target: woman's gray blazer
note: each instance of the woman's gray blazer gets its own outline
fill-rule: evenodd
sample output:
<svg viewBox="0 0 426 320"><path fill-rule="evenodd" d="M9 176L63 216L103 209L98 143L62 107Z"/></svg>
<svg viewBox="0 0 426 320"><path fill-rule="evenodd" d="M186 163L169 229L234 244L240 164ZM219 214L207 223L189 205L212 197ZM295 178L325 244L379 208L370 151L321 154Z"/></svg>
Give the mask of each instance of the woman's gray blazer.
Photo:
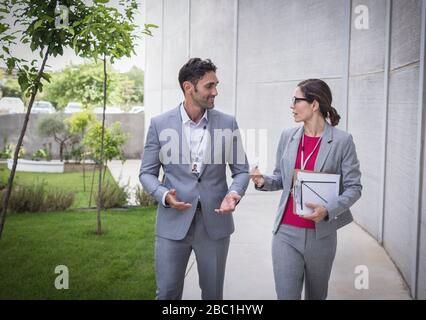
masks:
<svg viewBox="0 0 426 320"><path fill-rule="evenodd" d="M341 175L339 196L336 201L331 202L325 205L328 211L328 217L322 221L316 224L316 238L319 239L328 235L340 228L353 221L353 217L349 208L360 198L362 187L360 180L361 176L360 167L356 152L355 145L351 135L343 131L333 127L326 122L320 149L317 156L315 166L315 171ZM268 191L283 190L276 216L274 225L273 234L278 231L289 194L291 190L293 175L298 148L303 132L303 126L282 131L278 147L275 168L272 175L268 176L264 176L265 180L264 187L255 189L263 191Z"/></svg>

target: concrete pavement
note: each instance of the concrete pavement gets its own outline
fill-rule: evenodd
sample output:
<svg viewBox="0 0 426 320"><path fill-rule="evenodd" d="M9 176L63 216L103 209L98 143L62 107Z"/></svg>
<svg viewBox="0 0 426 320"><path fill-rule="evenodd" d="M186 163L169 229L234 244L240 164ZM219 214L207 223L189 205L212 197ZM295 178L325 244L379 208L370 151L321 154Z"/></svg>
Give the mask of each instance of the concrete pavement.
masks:
<svg viewBox="0 0 426 320"><path fill-rule="evenodd" d="M250 189L239 205L234 215L236 229L232 237L228 256L224 290L224 299L243 299L251 300L276 299L272 269L271 246L273 220L281 192L258 192ZM330 282L328 299L410 299L409 293L399 273L383 248L355 222L338 231L338 247ZM192 254L189 266L194 264L188 273L186 278L183 299L200 299L200 290L198 286L198 279L195 258ZM355 288L355 282L361 269L363 275L367 269L369 276L368 289L359 290ZM355 269L359 266L360 270Z"/></svg>
<svg viewBox="0 0 426 320"><path fill-rule="evenodd" d="M129 196L128 201L128 205L135 205L135 188L140 185L139 180L139 172L141 160L127 160L123 163L118 160L114 160L107 163L107 166L115 180L120 186L124 186L128 185Z"/></svg>
<svg viewBox="0 0 426 320"><path fill-rule="evenodd" d="M238 206L234 215L236 231L232 234L227 263L224 291L224 299L260 300L265 299L276 299L272 268L271 249L272 227L275 213L281 192L257 192L250 186L246 195ZM408 290L400 274L383 248L367 233L354 222L338 231L338 247L330 282L328 299L411 299ZM134 187L138 183L139 160L127 160L123 167L119 162L113 162L108 166L116 179L121 176L122 181L128 182ZM198 283L197 265L193 254L188 265L183 297L185 299L200 299L201 295ZM355 284L360 271L364 276L368 271L368 289L357 289Z"/></svg>

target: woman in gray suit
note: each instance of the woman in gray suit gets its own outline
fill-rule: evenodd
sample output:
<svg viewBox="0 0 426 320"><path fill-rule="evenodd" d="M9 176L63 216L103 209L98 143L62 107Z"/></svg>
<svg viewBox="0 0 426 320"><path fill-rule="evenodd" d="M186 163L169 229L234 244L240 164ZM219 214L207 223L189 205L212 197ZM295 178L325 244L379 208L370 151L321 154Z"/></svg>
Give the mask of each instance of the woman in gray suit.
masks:
<svg viewBox="0 0 426 320"><path fill-rule="evenodd" d="M317 79L309 79L299 83L295 91L291 108L293 112L294 120L298 123L302 122L303 126L282 131L276 158L276 165L272 175L262 175L256 168L251 173L256 189L263 191L283 190L275 221L272 245L272 252L275 286L278 299L301 299L303 283L305 284L305 299L326 299L328 291L328 284L336 251L337 234L336 230L351 222L353 219L349 208L361 197L360 171L354 143L351 135L336 128L340 118L335 108L332 107L332 94L330 88L324 81ZM317 172L340 174L340 191L337 199L326 204L310 203L305 205L314 210L312 215L302 217L293 213L293 203L292 186L294 169L310 170Z"/></svg>

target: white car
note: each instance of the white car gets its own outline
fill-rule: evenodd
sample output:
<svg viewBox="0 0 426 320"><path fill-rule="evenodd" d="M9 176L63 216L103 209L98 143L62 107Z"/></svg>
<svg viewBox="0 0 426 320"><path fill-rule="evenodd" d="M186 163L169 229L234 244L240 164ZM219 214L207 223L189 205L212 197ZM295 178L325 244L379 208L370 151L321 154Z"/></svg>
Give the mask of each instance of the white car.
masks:
<svg viewBox="0 0 426 320"><path fill-rule="evenodd" d="M139 113L144 112L144 106L135 106L131 108L129 112L132 113Z"/></svg>
<svg viewBox="0 0 426 320"><path fill-rule="evenodd" d="M82 112L83 110L81 103L75 102L69 102L65 108L64 109L64 113L73 113Z"/></svg>
<svg viewBox="0 0 426 320"><path fill-rule="evenodd" d="M111 114L112 113L123 113L123 111L118 107L106 107L105 113ZM93 112L96 114L102 114L103 112L103 107L97 107L93 109Z"/></svg>
<svg viewBox="0 0 426 320"><path fill-rule="evenodd" d="M31 113L47 113L52 114L50 113L55 113L56 111L52 104L50 102L46 101L35 101L33 104L31 111Z"/></svg>
<svg viewBox="0 0 426 320"><path fill-rule="evenodd" d="M3 97L0 101L0 113L24 113L24 104L20 98L14 97Z"/></svg>

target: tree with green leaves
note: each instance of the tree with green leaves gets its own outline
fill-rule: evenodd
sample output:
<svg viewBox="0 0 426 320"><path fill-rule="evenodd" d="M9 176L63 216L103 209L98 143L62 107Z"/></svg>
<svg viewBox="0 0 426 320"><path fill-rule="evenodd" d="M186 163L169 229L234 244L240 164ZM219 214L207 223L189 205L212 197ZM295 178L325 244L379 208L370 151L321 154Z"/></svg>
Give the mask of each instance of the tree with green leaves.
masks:
<svg viewBox="0 0 426 320"><path fill-rule="evenodd" d="M49 81L50 76L45 71L46 62L50 56L62 55L65 47L72 46L78 55L94 58L104 57L104 76L106 75L106 60L108 56L111 60L125 56L129 56L133 51L133 41L135 37L136 28L133 22L134 15L138 7L136 0L119 0L120 5L124 8L124 16L119 10L106 6L107 0L94 0L94 5L90 6L81 0L3 0L0 3L0 60L6 63L9 70L18 69L18 81L21 89L29 99L27 111L14 154L12 169L8 181L7 187L2 200L2 209L0 213L0 237L1 237L4 225L18 160L18 156L28 124L33 103L37 94L42 91L44 81ZM29 62L11 55L9 49L11 45L15 44L16 36L20 31L22 35L20 40L21 44L28 44L31 51L38 53L42 59L39 66L36 60ZM14 24L22 29L13 32L6 19L6 15L11 15L14 20ZM104 79L104 107L106 106L106 76ZM151 25L146 25L142 33L150 34ZM98 233L100 233L100 210L98 206ZM66 9L61 11L61 6Z"/></svg>
<svg viewBox="0 0 426 320"><path fill-rule="evenodd" d="M116 159L124 161L125 159L123 146L128 140L129 136L122 130L120 122L116 122L109 128L106 127L102 128L102 124L99 122L94 122L89 128L82 141L82 143L87 149L89 155L96 163L102 163L105 168L107 166L107 162ZM102 144L102 131L104 131L104 139Z"/></svg>
<svg viewBox="0 0 426 320"><path fill-rule="evenodd" d="M129 70L129 71L124 74L133 84L132 90L132 94L129 96L129 100L128 104L133 105L142 105L144 102L144 71L134 66Z"/></svg>
<svg viewBox="0 0 426 320"><path fill-rule="evenodd" d="M22 94L21 89L17 80L15 79L6 79L2 84L0 87L1 92L3 97L17 97L22 99Z"/></svg>
<svg viewBox="0 0 426 320"><path fill-rule="evenodd" d="M46 89L43 94L43 99L56 103L58 109L63 109L69 102L74 101L82 103L85 108L91 108L102 104L103 98L103 67L99 62L98 64L92 63L85 63L78 65L73 65L66 67L62 72L56 72L52 74L52 80L46 87Z"/></svg>
<svg viewBox="0 0 426 320"><path fill-rule="evenodd" d="M96 122L91 125L82 141L83 146L87 150L90 157L101 167L106 168L107 166L107 162L116 159L125 161L124 151L123 149L124 145L128 139L128 136L122 131L120 122L114 123L111 129L103 127L101 123ZM106 170L103 171L103 176L101 169L99 172L100 183L104 184L105 174ZM92 178L89 207L90 207L92 197L94 180ZM98 194L103 194L99 191L98 189ZM103 207L102 203L99 204ZM94 179L95 174L93 174Z"/></svg>
<svg viewBox="0 0 426 320"><path fill-rule="evenodd" d="M85 63L78 65L72 65L67 67L63 70L52 74L51 82L47 84L41 98L53 102L59 110L63 109L70 101L82 102L83 106L89 109L101 105L103 100L103 67L102 63ZM113 105L128 106L143 103L143 71L137 68L133 69L127 73L119 73L114 70L110 63L107 63L107 67L108 81L107 85L109 92L107 99L107 105Z"/></svg>
<svg viewBox="0 0 426 320"><path fill-rule="evenodd" d="M125 111L129 110L130 106L134 104L134 101L138 99L134 81L127 78L126 74L117 74L118 81L112 93L116 105L122 106Z"/></svg>
<svg viewBox="0 0 426 320"><path fill-rule="evenodd" d="M96 121L95 117L93 113L87 110L81 112L75 113L67 120L69 125L70 131L71 133L80 135L81 142L84 138L88 127ZM83 178L83 191L86 191L85 176L85 152L84 145L81 145L82 156Z"/></svg>
<svg viewBox="0 0 426 320"><path fill-rule="evenodd" d="M61 161L65 160L64 159L64 152L66 149L66 144L72 140L77 140L77 136L70 131L69 124L64 118L63 114L51 114L40 117L37 128L38 132L41 137L53 137L54 141L58 143L59 147L59 156Z"/></svg>
<svg viewBox="0 0 426 320"><path fill-rule="evenodd" d="M66 28L58 28L55 23L57 16L55 10L57 5L57 1L33 0L3 0L0 3L0 60L6 63L8 70L17 69L18 81L22 91L29 100L27 111L14 153L13 159L13 163L6 190L3 194L2 205L2 209L0 213L0 237L1 237L4 225L18 160L18 156L28 124L33 103L38 92L42 91L44 81L49 81L49 76L45 71L45 67L49 56L63 55L63 48L72 44L73 37L80 32L80 29L74 29L72 33ZM39 67L36 60L30 62L11 55L9 48L15 44L16 35L20 33L22 35L20 40L22 44L29 44L29 49L38 53L42 60ZM63 3L68 5L73 4L75 11L68 17L72 20L80 20L85 16L87 7L83 2L78 0L72 1L64 1ZM7 16L12 17L18 30L13 31L11 27L7 22Z"/></svg>
<svg viewBox="0 0 426 320"><path fill-rule="evenodd" d="M137 33L137 27L134 22L134 17L139 7L136 0L120 0L119 5L123 8L124 14L114 7L107 6L108 0L94 0L94 6L89 8L89 14L79 21L72 25L83 29L73 38L73 45L77 54L85 58L90 58L96 61L102 60L104 69L103 108L101 132L101 147L99 157L100 157L98 194L102 194L102 172L103 168L102 164L105 156L104 144L105 140L105 111L107 103L107 60L113 64L115 60L124 57L130 57L134 52L135 40L139 37ZM97 233L102 234L100 213L103 204L99 202L97 204ZM157 26L152 25L145 25L145 29L141 32L151 35L150 28Z"/></svg>

